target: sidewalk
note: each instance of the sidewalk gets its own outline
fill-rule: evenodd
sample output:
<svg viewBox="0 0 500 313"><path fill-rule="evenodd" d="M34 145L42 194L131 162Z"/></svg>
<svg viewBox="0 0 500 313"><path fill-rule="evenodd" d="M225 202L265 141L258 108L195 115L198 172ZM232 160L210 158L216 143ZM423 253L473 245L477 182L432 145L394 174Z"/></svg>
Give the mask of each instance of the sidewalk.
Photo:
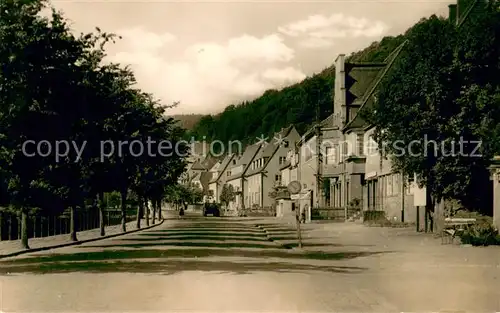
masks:
<svg viewBox="0 0 500 313"><path fill-rule="evenodd" d="M29 239L28 244L30 248L29 250L22 249L21 244L21 240L0 241L0 258L15 256L20 254L50 249L64 246L81 244L85 242L103 239L137 231L136 225L136 221L131 221L126 224L127 233L122 233L121 224L105 227L105 236L100 236L100 228L78 232L77 233L78 242L74 242L70 240L70 235L66 234L37 238L33 238ZM141 220L141 229L147 229L145 220ZM153 226L150 220L150 224L149 228L160 225L163 221L157 222Z"/></svg>

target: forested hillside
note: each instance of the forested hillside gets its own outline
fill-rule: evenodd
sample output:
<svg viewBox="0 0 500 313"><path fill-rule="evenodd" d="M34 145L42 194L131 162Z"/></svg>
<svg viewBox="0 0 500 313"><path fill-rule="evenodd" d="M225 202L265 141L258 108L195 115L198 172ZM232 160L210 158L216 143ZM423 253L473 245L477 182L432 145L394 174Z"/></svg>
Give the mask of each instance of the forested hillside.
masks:
<svg viewBox="0 0 500 313"><path fill-rule="evenodd" d="M335 70L333 64L319 73L307 78L301 82L278 91L274 90L269 90L255 100L228 106L221 114L204 116L191 130L190 135L200 139L217 139L222 141L235 140L240 140L246 143L252 142L261 134L270 135L274 132L293 123L301 135L316 121L317 104L320 109L320 119L324 119L332 113L333 107L333 93ZM379 42L372 43L368 48L350 55L347 59L353 62L375 62L382 61L400 44L404 41L405 35L394 37L385 37Z"/></svg>
<svg viewBox="0 0 500 313"><path fill-rule="evenodd" d="M177 115L173 115L169 116L171 117L178 121L178 125L183 128L187 130L192 130L193 128L200 120L204 115L200 114L179 114Z"/></svg>

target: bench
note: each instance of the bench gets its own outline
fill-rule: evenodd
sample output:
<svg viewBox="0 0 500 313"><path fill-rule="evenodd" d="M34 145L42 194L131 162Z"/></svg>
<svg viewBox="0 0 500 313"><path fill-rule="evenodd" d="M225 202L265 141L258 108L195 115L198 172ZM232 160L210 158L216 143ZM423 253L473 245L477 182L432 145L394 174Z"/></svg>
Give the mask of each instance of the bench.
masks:
<svg viewBox="0 0 500 313"><path fill-rule="evenodd" d="M476 223L476 218L445 218L444 223L444 227L441 236L443 245L445 242L445 238L451 239L449 243L453 243L454 239L459 235L463 233L468 227Z"/></svg>

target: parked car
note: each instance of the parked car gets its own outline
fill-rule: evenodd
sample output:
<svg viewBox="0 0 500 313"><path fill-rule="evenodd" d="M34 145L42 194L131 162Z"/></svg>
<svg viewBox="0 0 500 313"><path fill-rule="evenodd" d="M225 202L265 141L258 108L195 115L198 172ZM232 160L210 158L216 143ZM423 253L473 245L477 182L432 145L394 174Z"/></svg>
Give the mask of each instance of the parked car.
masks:
<svg viewBox="0 0 500 313"><path fill-rule="evenodd" d="M219 204L215 203L205 203L203 209L203 216L206 216L211 215L217 217L221 216L220 215L220 208Z"/></svg>

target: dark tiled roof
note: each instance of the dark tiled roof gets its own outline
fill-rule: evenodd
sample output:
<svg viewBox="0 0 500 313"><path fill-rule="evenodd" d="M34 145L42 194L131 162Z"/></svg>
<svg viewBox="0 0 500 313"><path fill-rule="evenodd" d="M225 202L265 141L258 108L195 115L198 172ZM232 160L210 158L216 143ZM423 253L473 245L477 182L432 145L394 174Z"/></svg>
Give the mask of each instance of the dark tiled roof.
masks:
<svg viewBox="0 0 500 313"><path fill-rule="evenodd" d="M397 58L405 45L408 42L406 41L399 46L388 56L386 60L387 64L384 69L378 72L377 77L373 80L365 93L359 102L361 106L360 108L352 120L348 122L346 126L344 127L344 131L353 128L362 127L366 126L366 122L360 116L359 112L369 104L371 103L369 100L378 86L381 81L388 71L392 66L394 62Z"/></svg>
<svg viewBox="0 0 500 313"><path fill-rule="evenodd" d="M254 144L247 147L246 148L244 152L238 160L235 166L243 165L248 166L249 164L253 159L256 153L260 150L261 146L257 144Z"/></svg>
<svg viewBox="0 0 500 313"><path fill-rule="evenodd" d="M369 89L373 84L374 80L379 76L379 74L384 67L383 67L378 64L371 67L367 66L359 67L353 67L351 71L350 70L349 75L356 80L356 81L349 90L350 93L354 95L357 99L352 103L355 104L363 100Z"/></svg>
<svg viewBox="0 0 500 313"><path fill-rule="evenodd" d="M263 157L268 158L265 163L261 167L254 169L250 170L246 175L249 176L257 174L262 172L267 166L271 159L278 150L280 147L273 138L272 142L268 144L267 145L266 147L259 152L255 158L255 159L259 159ZM283 129L279 132L277 132L274 136L278 138L284 138L288 136L294 127L293 128L293 125Z"/></svg>
<svg viewBox="0 0 500 313"><path fill-rule="evenodd" d="M243 167L243 171L237 174L233 175L228 178L228 181L240 178L245 174L249 167L251 162L253 161L257 154L261 149L261 145L255 144L254 144L247 147L242 155L236 163L232 168L238 167L238 166L242 165Z"/></svg>
<svg viewBox="0 0 500 313"><path fill-rule="evenodd" d="M192 170L204 170L206 169L199 160L198 160L194 162L190 168Z"/></svg>
<svg viewBox="0 0 500 313"><path fill-rule="evenodd" d="M222 160L224 158L222 157L216 157L211 155L207 155L203 160L201 163L203 167L207 170L210 170L217 162Z"/></svg>
<svg viewBox="0 0 500 313"><path fill-rule="evenodd" d="M202 185L203 189L205 192L208 191L209 187L210 186L208 186L213 173L207 171L205 172L200 173L200 181Z"/></svg>
<svg viewBox="0 0 500 313"><path fill-rule="evenodd" d="M235 155L233 154L229 154L224 157L224 158L221 162L221 163L218 169L218 173L217 177L212 178L212 179L210 182L210 183L217 182L226 170L229 164Z"/></svg>

